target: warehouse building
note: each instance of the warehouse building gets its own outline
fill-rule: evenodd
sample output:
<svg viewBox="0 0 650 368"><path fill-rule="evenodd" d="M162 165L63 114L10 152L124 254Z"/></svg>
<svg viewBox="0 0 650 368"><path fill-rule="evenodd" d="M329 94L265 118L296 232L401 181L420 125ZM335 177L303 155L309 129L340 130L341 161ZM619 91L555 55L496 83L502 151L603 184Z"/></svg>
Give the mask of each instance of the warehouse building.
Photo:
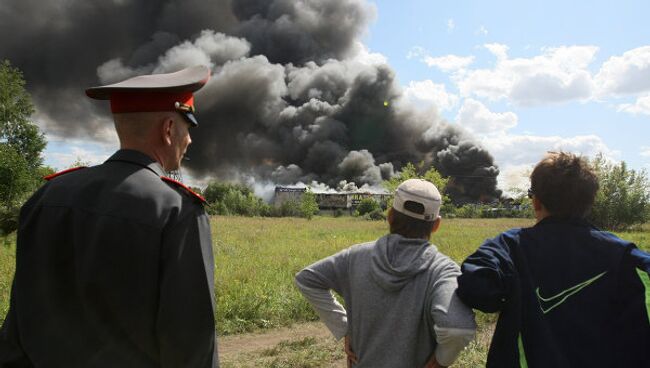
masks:
<svg viewBox="0 0 650 368"><path fill-rule="evenodd" d="M364 198L371 198L378 202L382 208L386 208L387 202L391 196L387 192L381 193L360 190L351 192L314 192L319 208L322 212L331 212L339 210L352 212ZM288 201L300 201L307 188L285 187L277 186L275 189L275 195L273 201L274 206L279 206Z"/></svg>

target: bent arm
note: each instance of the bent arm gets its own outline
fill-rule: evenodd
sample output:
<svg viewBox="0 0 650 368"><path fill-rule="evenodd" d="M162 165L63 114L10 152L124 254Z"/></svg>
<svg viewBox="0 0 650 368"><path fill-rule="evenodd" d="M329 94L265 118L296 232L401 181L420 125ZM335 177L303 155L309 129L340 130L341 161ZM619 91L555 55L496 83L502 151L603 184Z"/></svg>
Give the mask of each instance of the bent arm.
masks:
<svg viewBox="0 0 650 368"><path fill-rule="evenodd" d="M448 259L438 275L431 290L430 312L433 323L433 328L437 344L434 354L436 362L443 366L449 366L455 361L460 353L474 338L476 330L476 325L473 311L463 303L456 294L457 284L457 278L460 273L458 266Z"/></svg>
<svg viewBox="0 0 650 368"><path fill-rule="evenodd" d="M307 267L295 275L295 284L303 295L315 309L323 322L329 329L336 339L340 339L347 334L347 316L345 308L337 301L331 290L341 293L346 277L345 271L347 263L347 249L334 255L321 260Z"/></svg>
<svg viewBox="0 0 650 368"><path fill-rule="evenodd" d="M321 288L316 288L308 287L299 282L299 278L296 277L295 283L302 294L314 308L323 322L330 331L334 337L338 340L345 336L347 332L347 316L345 308L338 302L330 290Z"/></svg>
<svg viewBox="0 0 650 368"><path fill-rule="evenodd" d="M510 236L502 233L499 237L487 241L463 262L461 269L462 275L458 277L458 295L465 304L475 309L490 313L496 312L502 309L509 299L515 272L513 263L507 242L515 240Z"/></svg>

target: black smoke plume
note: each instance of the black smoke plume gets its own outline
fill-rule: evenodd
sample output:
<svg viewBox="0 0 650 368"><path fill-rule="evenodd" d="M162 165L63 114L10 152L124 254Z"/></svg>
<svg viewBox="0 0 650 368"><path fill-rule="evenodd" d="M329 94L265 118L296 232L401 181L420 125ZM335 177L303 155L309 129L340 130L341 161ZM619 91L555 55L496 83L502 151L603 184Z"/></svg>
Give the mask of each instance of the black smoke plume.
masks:
<svg viewBox="0 0 650 368"><path fill-rule="evenodd" d="M458 202L492 199L499 195L496 186L497 169L491 156L458 127L444 122L436 114L419 112L405 101L392 69L382 59L370 54L359 41L375 13L375 8L364 0L216 0L139 0L118 0L95 2L80 0L5 0L0 5L0 59L8 59L24 72L44 127L50 134L98 139L99 131L111 128L107 105L84 98L83 91L88 86L114 82L137 74L170 72L196 64L208 65L213 71L213 78L197 95L198 118L202 124L194 134L187 167L194 176L240 179L246 176L279 184L321 182L333 187L349 183L376 185L390 177L408 162L429 164L451 177L450 194Z"/></svg>

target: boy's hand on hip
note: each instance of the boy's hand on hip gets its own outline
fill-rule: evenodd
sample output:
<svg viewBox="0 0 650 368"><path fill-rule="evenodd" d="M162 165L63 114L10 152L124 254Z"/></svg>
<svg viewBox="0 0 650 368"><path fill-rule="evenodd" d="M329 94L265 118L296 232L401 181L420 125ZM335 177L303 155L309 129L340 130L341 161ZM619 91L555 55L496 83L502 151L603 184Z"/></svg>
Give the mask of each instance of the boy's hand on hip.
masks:
<svg viewBox="0 0 650 368"><path fill-rule="evenodd" d="M347 356L347 359L348 367L352 367L352 364L356 364L358 363L358 359L356 355L352 350L350 346L350 340L349 335L346 335L344 339L344 350Z"/></svg>
<svg viewBox="0 0 650 368"><path fill-rule="evenodd" d="M447 366L443 366L438 363L435 357L435 353L434 355L433 353L431 357L424 367L425 368L447 368Z"/></svg>

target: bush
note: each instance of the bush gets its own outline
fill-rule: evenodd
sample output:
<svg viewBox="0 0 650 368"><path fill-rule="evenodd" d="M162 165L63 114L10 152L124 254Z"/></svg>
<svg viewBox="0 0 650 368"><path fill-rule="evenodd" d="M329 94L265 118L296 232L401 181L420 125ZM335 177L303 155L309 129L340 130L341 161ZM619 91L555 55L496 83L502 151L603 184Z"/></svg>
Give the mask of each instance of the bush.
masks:
<svg viewBox="0 0 650 368"><path fill-rule="evenodd" d="M449 178L444 178L434 167L426 167L423 162L417 167L412 163L407 163L397 174L388 180L382 181L382 186L392 195L400 184L404 181L409 179L418 178L426 180L434 184L442 196L442 204L443 208L450 205L454 206L445 192ZM388 207L392 207L392 198L386 202ZM449 210L448 206L446 209Z"/></svg>
<svg viewBox="0 0 650 368"><path fill-rule="evenodd" d="M590 162L599 179L600 188L598 192L589 218L593 224L606 229L618 230L650 221L650 194L648 190L650 184L645 171L638 172L627 168L625 161L618 164L609 163L600 155Z"/></svg>
<svg viewBox="0 0 650 368"><path fill-rule="evenodd" d="M0 205L0 236L5 236L18 229L18 222L20 207L18 206L4 205Z"/></svg>
<svg viewBox="0 0 650 368"><path fill-rule="evenodd" d="M474 204L467 204L457 208L454 212L455 216L461 218L481 218L483 211L483 206Z"/></svg>
<svg viewBox="0 0 650 368"><path fill-rule="evenodd" d="M206 188L203 192L205 198L208 203L207 212L212 215L231 215L254 216L268 216L271 210L268 204L254 194L250 188L240 184L225 183L213 181Z"/></svg>
<svg viewBox="0 0 650 368"><path fill-rule="evenodd" d="M532 218L534 215L530 205L525 203L512 206L475 204L467 204L456 208L449 212L442 213L444 217L453 218L457 217L458 218Z"/></svg>
<svg viewBox="0 0 650 368"><path fill-rule="evenodd" d="M386 220L386 216L384 212L381 208L377 208L372 211L367 213L364 215L364 219L369 220L373 220L377 221L382 220Z"/></svg>
<svg viewBox="0 0 650 368"><path fill-rule="evenodd" d="M18 227L18 220L20 208L24 202L38 186L43 181L39 176L41 170L39 168L35 169L30 168L29 163L12 147L9 144L0 142L0 235L5 235L15 231Z"/></svg>
<svg viewBox="0 0 650 368"><path fill-rule="evenodd" d="M288 200L275 207L271 207L270 216L275 217L301 217L302 214L301 209L301 205L299 201L295 200Z"/></svg>
<svg viewBox="0 0 650 368"><path fill-rule="evenodd" d="M310 219L319 212L319 209L315 194L308 188L301 196L300 206L300 210L301 216Z"/></svg>
<svg viewBox="0 0 650 368"><path fill-rule="evenodd" d="M378 210L381 211L380 204L372 198L363 198L359 203L359 204L356 209L358 213L358 215L362 216L373 212Z"/></svg>

